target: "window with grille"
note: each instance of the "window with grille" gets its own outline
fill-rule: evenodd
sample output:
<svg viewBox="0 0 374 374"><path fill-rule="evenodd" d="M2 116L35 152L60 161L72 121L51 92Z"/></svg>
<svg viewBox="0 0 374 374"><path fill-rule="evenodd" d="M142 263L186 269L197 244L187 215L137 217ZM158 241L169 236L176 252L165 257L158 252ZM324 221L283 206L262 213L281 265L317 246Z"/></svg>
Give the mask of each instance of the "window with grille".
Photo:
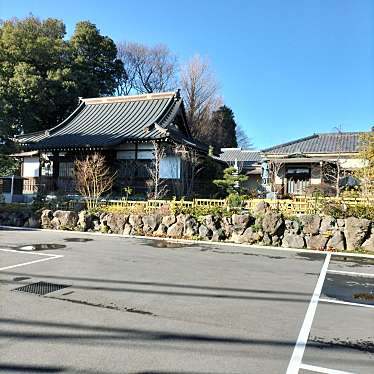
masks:
<svg viewBox="0 0 374 374"><path fill-rule="evenodd" d="M74 172L74 163L72 162L60 162L59 167L59 176L62 177L73 177L74 175L73 170Z"/></svg>

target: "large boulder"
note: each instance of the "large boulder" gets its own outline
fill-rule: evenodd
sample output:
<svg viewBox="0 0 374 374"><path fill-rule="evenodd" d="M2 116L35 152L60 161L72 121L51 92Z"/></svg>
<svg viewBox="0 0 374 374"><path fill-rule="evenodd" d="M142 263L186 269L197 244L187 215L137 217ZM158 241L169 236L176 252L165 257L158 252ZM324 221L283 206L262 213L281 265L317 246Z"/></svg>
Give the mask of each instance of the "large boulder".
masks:
<svg viewBox="0 0 374 374"><path fill-rule="evenodd" d="M345 219L337 219L336 221L338 228L344 228L345 226Z"/></svg>
<svg viewBox="0 0 374 374"><path fill-rule="evenodd" d="M191 238L197 234L198 230L198 223L195 218L191 217L189 217L185 220L184 225L184 229L183 236L186 237Z"/></svg>
<svg viewBox="0 0 374 374"><path fill-rule="evenodd" d="M268 203L264 201L260 201L255 207L253 211L253 214L256 216L263 216L269 211L271 211L271 207L270 207L269 203Z"/></svg>
<svg viewBox="0 0 374 374"><path fill-rule="evenodd" d="M336 225L336 221L333 217L327 216L325 217L323 217L321 222L319 231L321 234L334 230Z"/></svg>
<svg viewBox="0 0 374 374"><path fill-rule="evenodd" d="M176 221L176 217L173 215L166 215L168 216L163 216L162 220L162 224L163 224L167 227L169 227L173 225Z"/></svg>
<svg viewBox="0 0 374 374"><path fill-rule="evenodd" d="M167 232L167 236L174 238L180 238L183 236L184 224L181 222L177 222L168 227Z"/></svg>
<svg viewBox="0 0 374 374"><path fill-rule="evenodd" d="M239 225L244 227L245 228L247 227L250 222L251 218L252 217L248 214L233 214L231 218L232 222L233 225L237 226Z"/></svg>
<svg viewBox="0 0 374 374"><path fill-rule="evenodd" d="M318 235L314 235L307 237L306 236L307 246L308 249L319 250L324 250L329 239L329 237L319 234Z"/></svg>
<svg viewBox="0 0 374 374"><path fill-rule="evenodd" d="M167 233L168 228L165 224L161 223L160 223L156 231L153 232L153 236L160 237L165 237Z"/></svg>
<svg viewBox="0 0 374 374"><path fill-rule="evenodd" d="M260 230L255 230L251 227L250 227L245 230L245 232L240 236L239 241L241 243L247 243L252 244L257 243L262 240L262 239L264 235L262 231Z"/></svg>
<svg viewBox="0 0 374 374"><path fill-rule="evenodd" d="M139 215L135 214L131 214L129 217L128 222L132 227L131 234L134 235L142 235L143 233L143 224L142 217Z"/></svg>
<svg viewBox="0 0 374 374"><path fill-rule="evenodd" d="M321 217L318 215L305 215L300 217L300 219L303 229L304 234L309 234L314 235L319 233L321 221Z"/></svg>
<svg viewBox="0 0 374 374"><path fill-rule="evenodd" d="M128 222L129 215L110 213L106 216L106 224L109 228L112 234L113 233L118 234L122 234L124 229L125 224Z"/></svg>
<svg viewBox="0 0 374 374"><path fill-rule="evenodd" d="M176 222L180 222L184 224L185 224L186 220L188 220L191 216L188 214L180 214L176 216Z"/></svg>
<svg viewBox="0 0 374 374"><path fill-rule="evenodd" d="M284 221L282 215L278 213L272 211L268 211L263 218L262 223L262 227L264 232L267 233L272 236L281 234L283 229L284 229Z"/></svg>
<svg viewBox="0 0 374 374"><path fill-rule="evenodd" d="M124 227L123 234L124 235L131 235L132 233L133 227L128 223L126 223Z"/></svg>
<svg viewBox="0 0 374 374"><path fill-rule="evenodd" d="M99 227L99 217L84 210L83 210L79 212L78 217L78 222L77 224L79 228L83 231L94 230L99 230L98 225Z"/></svg>
<svg viewBox="0 0 374 374"><path fill-rule="evenodd" d="M51 222L53 228L58 229L66 229L71 230L76 229L78 220L79 218L77 213L72 211L68 211L58 210L53 213L53 217L54 217Z"/></svg>
<svg viewBox="0 0 374 374"><path fill-rule="evenodd" d="M344 231L346 239L347 249L352 250L361 247L365 240L368 236L371 222L367 219L363 219L352 217L350 217L345 220L345 229Z"/></svg>
<svg viewBox="0 0 374 374"><path fill-rule="evenodd" d="M36 215L32 213L25 224L26 227L35 228L40 228L40 218Z"/></svg>
<svg viewBox="0 0 374 374"><path fill-rule="evenodd" d="M212 230L210 229L206 226L202 224L202 225L199 226L198 234L199 232L199 237L204 240L210 240L212 237Z"/></svg>
<svg viewBox="0 0 374 374"><path fill-rule="evenodd" d="M232 226L232 235L236 236L238 235L240 236L245 230L248 227L252 220L252 217L248 214L233 214L231 218Z"/></svg>
<svg viewBox="0 0 374 374"><path fill-rule="evenodd" d="M221 228L216 229L212 230L212 235L211 240L214 241L220 241L225 239L225 233L223 229Z"/></svg>
<svg viewBox="0 0 374 374"><path fill-rule="evenodd" d="M368 251L373 252L374 252L374 227L372 227L371 232L371 233L367 239L366 239L362 245L362 249L363 248Z"/></svg>
<svg viewBox="0 0 374 374"><path fill-rule="evenodd" d="M153 214L151 215L143 216L142 218L143 226L143 230L145 234L150 234L154 232L157 228L161 222L161 216L157 214Z"/></svg>
<svg viewBox="0 0 374 374"><path fill-rule="evenodd" d="M282 247L289 248L304 248L305 246L305 240L303 236L295 234L296 233L285 233L283 238L282 241Z"/></svg>
<svg viewBox="0 0 374 374"><path fill-rule="evenodd" d="M233 231L233 227L231 217L227 217L223 216L222 219L221 226L224 231L225 235L226 238L230 238Z"/></svg>
<svg viewBox="0 0 374 374"><path fill-rule="evenodd" d="M0 224L5 226L9 225L9 213L7 212L0 212Z"/></svg>
<svg viewBox="0 0 374 374"><path fill-rule="evenodd" d="M328 242L327 247L329 249L333 250L342 251L346 249L345 240L345 238L343 232L339 230L335 230L337 231L334 231L332 236Z"/></svg>
<svg viewBox="0 0 374 374"><path fill-rule="evenodd" d="M272 244L272 240L271 236L267 233L264 233L264 234L261 244L265 246L270 246Z"/></svg>
<svg viewBox="0 0 374 374"><path fill-rule="evenodd" d="M50 228L52 227L51 222L53 218L53 211L51 210L43 210L41 216L41 227L44 228Z"/></svg>
<svg viewBox="0 0 374 374"><path fill-rule="evenodd" d="M285 220L285 229L287 233L296 235L300 233L300 224L298 221L294 220Z"/></svg>
<svg viewBox="0 0 374 374"><path fill-rule="evenodd" d="M18 227L20 227L24 226L28 219L29 215L29 213L25 212L11 212L8 216L8 221L7 225Z"/></svg>
<svg viewBox="0 0 374 374"><path fill-rule="evenodd" d="M275 246L280 246L281 244L281 237L277 235L273 235L271 238L272 242L272 245Z"/></svg>
<svg viewBox="0 0 374 374"><path fill-rule="evenodd" d="M203 224L209 229L213 231L213 230L217 229L217 217L216 217L212 215L207 215L203 217Z"/></svg>

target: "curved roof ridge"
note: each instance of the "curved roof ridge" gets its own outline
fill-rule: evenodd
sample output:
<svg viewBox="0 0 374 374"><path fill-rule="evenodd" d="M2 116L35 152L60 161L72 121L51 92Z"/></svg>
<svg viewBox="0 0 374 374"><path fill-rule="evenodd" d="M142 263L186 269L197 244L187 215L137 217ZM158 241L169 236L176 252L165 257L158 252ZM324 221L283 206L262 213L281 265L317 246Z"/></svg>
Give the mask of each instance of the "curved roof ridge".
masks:
<svg viewBox="0 0 374 374"><path fill-rule="evenodd" d="M86 104L90 105L101 104L121 102L138 101L146 100L165 99L172 98L178 95L178 91L168 91L170 92L153 93L141 94L137 95L117 96L102 97L90 98L80 98L80 100Z"/></svg>
<svg viewBox="0 0 374 374"><path fill-rule="evenodd" d="M292 145L303 141L308 140L315 138L319 136L319 134L313 133L315 134L305 137L301 138L291 141L277 145L261 150L261 152L267 152L274 149L280 148L286 146Z"/></svg>

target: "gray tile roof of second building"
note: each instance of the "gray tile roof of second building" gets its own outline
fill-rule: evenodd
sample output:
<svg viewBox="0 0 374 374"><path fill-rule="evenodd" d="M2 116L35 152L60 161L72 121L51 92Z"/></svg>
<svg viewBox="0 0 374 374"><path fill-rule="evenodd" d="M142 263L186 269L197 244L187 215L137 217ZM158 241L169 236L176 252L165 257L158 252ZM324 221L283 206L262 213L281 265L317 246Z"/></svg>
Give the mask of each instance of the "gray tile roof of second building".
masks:
<svg viewBox="0 0 374 374"><path fill-rule="evenodd" d="M261 153L256 151L247 150L243 150L240 148L223 148L221 149L222 153L220 155L220 159L227 162L235 162L236 159L239 162L260 163L262 162L262 160Z"/></svg>
<svg viewBox="0 0 374 374"><path fill-rule="evenodd" d="M261 150L264 154L290 154L327 153L354 153L359 151L359 140L360 136L364 132L344 132L338 133L324 133L314 134L310 136L292 141Z"/></svg>
<svg viewBox="0 0 374 374"><path fill-rule="evenodd" d="M176 127L174 122L177 115L184 116L184 110L182 100L178 92L169 92L144 95L139 95L123 97L108 97L88 99L82 99L81 103L77 109L66 119L62 123L47 131L17 136L16 140L32 149L92 148L109 147L131 140L142 141L171 138L186 143L194 143L187 124L180 124L183 128Z"/></svg>

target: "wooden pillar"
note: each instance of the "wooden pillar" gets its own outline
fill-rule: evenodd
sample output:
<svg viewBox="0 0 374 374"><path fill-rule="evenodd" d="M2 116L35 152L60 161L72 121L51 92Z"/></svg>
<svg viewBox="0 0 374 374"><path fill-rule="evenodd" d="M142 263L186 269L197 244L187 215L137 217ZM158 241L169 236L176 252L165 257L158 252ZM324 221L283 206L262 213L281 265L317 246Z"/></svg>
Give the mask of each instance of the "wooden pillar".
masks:
<svg viewBox="0 0 374 374"><path fill-rule="evenodd" d="M53 172L52 176L53 182L53 189L56 191L58 188L59 169L59 152L53 152L52 161L53 159Z"/></svg>

